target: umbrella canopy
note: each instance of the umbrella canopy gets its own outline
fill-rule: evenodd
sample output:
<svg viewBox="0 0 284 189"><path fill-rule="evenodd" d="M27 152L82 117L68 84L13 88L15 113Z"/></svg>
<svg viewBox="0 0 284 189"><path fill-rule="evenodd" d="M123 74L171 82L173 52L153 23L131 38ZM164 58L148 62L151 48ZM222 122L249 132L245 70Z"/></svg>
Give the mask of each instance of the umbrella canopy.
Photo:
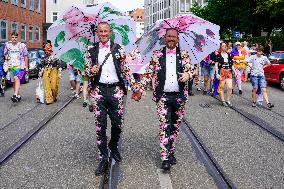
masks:
<svg viewBox="0 0 284 189"><path fill-rule="evenodd" d="M55 23L51 25L47 32L48 39L52 40L54 56L66 62L68 62L81 71L83 71L84 67L85 57L85 53L88 46L93 44L94 42L98 40L95 36L95 30L97 26L100 22L105 22L109 23L112 30L113 31L110 37L111 41L120 44L124 45L126 53L130 52L137 47L134 43L136 40L136 25L134 21L128 16L124 14L117 9L109 3L104 3L93 6L73 6L68 9Z"/></svg>
<svg viewBox="0 0 284 189"><path fill-rule="evenodd" d="M183 50L188 50L190 57L194 64L198 63L202 60L209 54L214 51L219 47L219 42L220 38L219 34L220 26L216 25L198 17L192 14L187 15L181 16L164 20L158 20L147 33L146 33L137 41L138 47L140 51L145 63L148 63L151 59L153 49L154 50L160 49L165 45L164 41L164 37L168 28L175 28L179 33L179 40L180 38L179 47Z"/></svg>

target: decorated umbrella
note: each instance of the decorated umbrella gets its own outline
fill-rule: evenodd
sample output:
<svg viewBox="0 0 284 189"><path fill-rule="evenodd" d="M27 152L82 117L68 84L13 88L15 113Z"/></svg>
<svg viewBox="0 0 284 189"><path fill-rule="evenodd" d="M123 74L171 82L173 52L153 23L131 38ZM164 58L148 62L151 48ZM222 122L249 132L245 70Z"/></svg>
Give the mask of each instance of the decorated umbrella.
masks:
<svg viewBox="0 0 284 189"><path fill-rule="evenodd" d="M190 57L194 64L198 63L205 57L212 52L216 50L219 46L219 34L220 26L216 25L198 17L192 14L187 15L181 16L164 20L158 20L147 33L144 34L137 43L140 50L145 63L149 62L151 58L153 50L159 49L165 45L164 40L164 36L168 28L175 28L179 32L179 36L180 40L179 45L182 50L188 50Z"/></svg>
<svg viewBox="0 0 284 189"><path fill-rule="evenodd" d="M142 59L141 54L138 50L139 49L136 49L129 54L127 56L125 62L126 60L127 65L129 65L131 72L132 73L142 74L145 73L146 68L148 64L145 64Z"/></svg>
<svg viewBox="0 0 284 189"><path fill-rule="evenodd" d="M94 6L73 6L66 11L55 23L51 25L47 32L48 38L52 41L53 47L54 56L60 59L71 64L76 67L82 72L84 68L85 57L85 53L88 46L94 44L92 43L98 40L94 37L96 26L101 22L105 22L109 23L112 30L113 31L110 39L116 43L124 45L127 54L137 47L134 43L136 40L135 28L136 26L135 22L128 16L122 13L116 8L109 3L105 3Z"/></svg>

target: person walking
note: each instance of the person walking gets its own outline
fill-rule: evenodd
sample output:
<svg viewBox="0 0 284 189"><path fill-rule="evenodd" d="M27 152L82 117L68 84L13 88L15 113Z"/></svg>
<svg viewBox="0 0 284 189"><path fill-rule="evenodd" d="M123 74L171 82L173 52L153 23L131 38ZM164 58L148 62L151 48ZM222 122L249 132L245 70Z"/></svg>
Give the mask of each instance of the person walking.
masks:
<svg viewBox="0 0 284 189"><path fill-rule="evenodd" d="M237 42L235 43L236 47L231 53L232 59L233 57L234 65L234 74L237 86L238 86L239 91L239 95L242 95L242 76L244 72L244 70L246 66L245 57L247 53L246 52L244 48L243 49L240 42Z"/></svg>
<svg viewBox="0 0 284 189"><path fill-rule="evenodd" d="M253 89L252 92L252 98L253 102L251 106L256 107L257 97L257 91L259 86L261 88L261 92L267 104L267 106L270 110L271 109L275 106L273 104L269 102L269 100L266 87L266 82L265 78L264 71L263 67L267 64L271 64L269 60L266 56L263 55L264 48L261 46L257 49L257 53L255 55L251 56L248 62L252 64L251 67L251 80Z"/></svg>
<svg viewBox="0 0 284 189"><path fill-rule="evenodd" d="M95 117L97 146L100 154L100 162L95 172L96 176L102 175L105 171L108 164L108 155L109 149L112 158L119 163L122 159L118 149L118 144L122 130L122 128L124 117L124 97L127 93L124 83L125 79L131 84L136 82L130 74L130 70L125 61L126 56L123 48L121 45L111 42L110 38L112 31L109 24L106 22L102 22L98 24L96 33L100 42L95 43L94 46L88 49L86 57L90 65L90 69L86 71L88 74L90 81L90 95L93 106ZM111 121L111 138L108 144L107 143L106 128L107 130L107 116L108 114ZM132 86L134 91L135 86Z"/></svg>
<svg viewBox="0 0 284 189"><path fill-rule="evenodd" d="M5 93L5 81L4 66L3 68L4 64L4 44L2 43L0 43L0 96L2 96L3 97Z"/></svg>
<svg viewBox="0 0 284 189"><path fill-rule="evenodd" d="M25 44L20 42L18 42L18 33L12 31L11 36L11 41L10 41L5 44L4 54L8 65L9 78L10 78L13 85L14 94L11 98L12 102L18 102L21 100L20 91L20 80L26 75L24 74L28 74L28 52Z"/></svg>
<svg viewBox="0 0 284 189"><path fill-rule="evenodd" d="M44 50L46 55L43 61L42 67L40 72L40 76L41 74L43 78L44 92L45 102L47 105L52 104L52 103L57 101L58 90L59 86L59 78L61 78L61 74L62 68L61 61L53 56L52 53L52 48L51 44L47 43L45 46Z"/></svg>
<svg viewBox="0 0 284 189"><path fill-rule="evenodd" d="M145 87L154 79L154 84L153 99L156 103L157 112L160 123L160 154L162 162L161 168L166 171L170 169L172 165L176 164L177 162L175 155L176 148L175 147L176 140L179 133L179 128L185 112L185 104L188 98L188 90L187 81L193 76L193 65L192 65L187 51L183 51L177 46L179 42L179 32L174 28L167 29L164 39L166 46L159 50L154 51L154 53L148 69L146 69L146 79L142 82ZM134 98L139 101L139 98Z"/></svg>
<svg viewBox="0 0 284 189"><path fill-rule="evenodd" d="M220 81L219 86L220 84L220 96L222 103L222 105L226 107L229 106L231 107L232 105L230 101L232 93L232 81L233 65L233 61L231 56L228 52L227 48L228 48L227 44L224 42L223 41L220 45L221 51L218 55L217 53L216 59L215 70L216 68L217 77ZM225 84L227 88L227 96L225 101L224 92L224 88Z"/></svg>

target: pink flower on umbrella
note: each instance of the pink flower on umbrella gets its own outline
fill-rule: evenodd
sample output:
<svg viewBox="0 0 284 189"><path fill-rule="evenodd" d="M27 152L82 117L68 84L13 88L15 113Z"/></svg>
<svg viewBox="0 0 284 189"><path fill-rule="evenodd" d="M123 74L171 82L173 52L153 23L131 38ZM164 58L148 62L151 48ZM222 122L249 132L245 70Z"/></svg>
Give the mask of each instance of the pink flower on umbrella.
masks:
<svg viewBox="0 0 284 189"><path fill-rule="evenodd" d="M83 35L82 31L85 31L85 33L88 33L89 29L88 26L89 26L95 22L98 23L102 21L103 21L100 17L93 15L83 13L83 12L76 7L74 7L63 15L63 20L67 23L66 28L71 38L76 36L76 38L78 34ZM78 27L81 25L83 27ZM86 37L88 36L87 34ZM87 26L87 30L86 28Z"/></svg>
<svg viewBox="0 0 284 189"><path fill-rule="evenodd" d="M203 23L207 22L203 20L195 17L191 17L187 16L187 17L182 16L177 18L168 19L162 22L159 32L159 37L163 37L166 33L166 30L170 28L174 28L176 29L181 33L185 32L191 24L199 23Z"/></svg>

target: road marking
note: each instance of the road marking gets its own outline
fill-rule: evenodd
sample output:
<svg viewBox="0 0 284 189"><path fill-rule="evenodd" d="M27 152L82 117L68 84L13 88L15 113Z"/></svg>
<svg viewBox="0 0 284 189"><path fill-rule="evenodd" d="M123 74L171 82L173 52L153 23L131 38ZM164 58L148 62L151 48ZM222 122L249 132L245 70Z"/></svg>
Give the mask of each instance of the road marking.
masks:
<svg viewBox="0 0 284 189"><path fill-rule="evenodd" d="M168 173L164 173L163 170L159 169L157 169L158 177L159 177L160 187L162 189L173 189L171 179L169 174Z"/></svg>

